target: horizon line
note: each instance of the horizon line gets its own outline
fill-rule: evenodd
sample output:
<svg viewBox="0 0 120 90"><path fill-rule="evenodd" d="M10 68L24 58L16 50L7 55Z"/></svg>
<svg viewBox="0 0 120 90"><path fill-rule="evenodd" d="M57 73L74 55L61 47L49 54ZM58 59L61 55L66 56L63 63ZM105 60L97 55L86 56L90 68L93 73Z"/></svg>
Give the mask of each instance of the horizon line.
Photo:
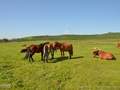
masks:
<svg viewBox="0 0 120 90"><path fill-rule="evenodd" d="M78 33L78 34L77 33L73 33L73 34L72 33L64 34L54 34L50 35L52 34L46 35L48 34L35 35L26 35L19 37L2 37L0 38L1 40L4 39L12 40L13 39L17 39L31 37L44 36L58 36L67 35L100 35L105 34L116 33L120 33L120 32L105 32L103 33L97 33L91 34L93 33L89 34L82 34Z"/></svg>

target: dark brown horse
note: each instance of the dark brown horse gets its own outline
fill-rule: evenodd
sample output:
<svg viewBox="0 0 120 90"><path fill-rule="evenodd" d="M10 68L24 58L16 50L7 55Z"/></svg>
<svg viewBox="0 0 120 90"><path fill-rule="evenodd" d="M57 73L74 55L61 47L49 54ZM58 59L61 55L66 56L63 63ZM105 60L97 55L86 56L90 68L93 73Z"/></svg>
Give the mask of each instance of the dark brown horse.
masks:
<svg viewBox="0 0 120 90"><path fill-rule="evenodd" d="M55 42L54 49L60 49L61 55L62 56L64 56L64 52L68 52L69 54L70 60L73 55L73 45L68 43L65 43Z"/></svg>
<svg viewBox="0 0 120 90"><path fill-rule="evenodd" d="M26 53L25 57L23 58L28 59L29 59L30 62L31 60L34 61L33 59L33 55L36 53L41 53L41 60L43 60L43 49L44 45L49 43L50 42L47 42L43 43L39 44L41 45L37 45L33 44L21 50L21 53Z"/></svg>

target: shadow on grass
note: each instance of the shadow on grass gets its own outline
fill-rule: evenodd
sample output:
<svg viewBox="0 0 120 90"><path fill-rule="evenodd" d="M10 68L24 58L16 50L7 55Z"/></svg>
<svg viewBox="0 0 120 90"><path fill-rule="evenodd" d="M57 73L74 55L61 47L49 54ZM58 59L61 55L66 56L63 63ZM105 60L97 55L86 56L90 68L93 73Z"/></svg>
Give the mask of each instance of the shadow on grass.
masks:
<svg viewBox="0 0 120 90"><path fill-rule="evenodd" d="M66 60L70 60L75 59L84 58L83 56L79 56L77 57L73 57L70 59L68 58L70 57L60 57L56 58L51 62L54 63L55 63Z"/></svg>

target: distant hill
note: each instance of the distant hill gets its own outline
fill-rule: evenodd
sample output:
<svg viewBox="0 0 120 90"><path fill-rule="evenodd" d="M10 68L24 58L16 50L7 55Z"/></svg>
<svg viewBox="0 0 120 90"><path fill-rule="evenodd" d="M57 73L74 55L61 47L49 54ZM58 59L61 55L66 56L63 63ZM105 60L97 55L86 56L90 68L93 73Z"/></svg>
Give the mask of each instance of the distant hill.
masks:
<svg viewBox="0 0 120 90"><path fill-rule="evenodd" d="M11 40L13 41L26 41L31 40L29 41L33 40L31 41L38 40L80 40L93 39L120 39L120 33L113 33L109 32L109 33L100 34L92 35L76 35L72 34L74 35L70 34L62 35L51 36L47 35L43 36L33 36L16 39Z"/></svg>

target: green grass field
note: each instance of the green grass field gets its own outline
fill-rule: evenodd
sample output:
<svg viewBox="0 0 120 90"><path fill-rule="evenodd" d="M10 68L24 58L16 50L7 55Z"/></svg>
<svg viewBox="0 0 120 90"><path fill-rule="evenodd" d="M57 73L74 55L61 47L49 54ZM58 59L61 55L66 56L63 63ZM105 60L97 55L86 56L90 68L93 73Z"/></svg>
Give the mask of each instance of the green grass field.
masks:
<svg viewBox="0 0 120 90"><path fill-rule="evenodd" d="M20 51L23 47L21 46L24 44L29 44L33 43L38 44L42 42L40 41L32 41L18 42L0 43L0 90L120 90L120 49L116 48L117 39L111 39L105 40L107 39L101 40L97 40L93 39L95 40L65 40L65 42L68 42L73 44L74 48L74 54L73 59L70 60L65 58L61 59L60 57L60 53L58 50L55 54L55 59L52 61L49 60L49 63L42 63L40 59L41 59L40 54L35 54L34 58L35 62L30 64L27 60L23 60L24 54L21 54ZM98 47L106 51L112 52L116 57L117 59L118 60L114 61L101 60L97 58L93 58L91 53L91 49L95 47ZM66 52L66 56L68 55ZM64 42L64 39L63 41L60 42Z"/></svg>

